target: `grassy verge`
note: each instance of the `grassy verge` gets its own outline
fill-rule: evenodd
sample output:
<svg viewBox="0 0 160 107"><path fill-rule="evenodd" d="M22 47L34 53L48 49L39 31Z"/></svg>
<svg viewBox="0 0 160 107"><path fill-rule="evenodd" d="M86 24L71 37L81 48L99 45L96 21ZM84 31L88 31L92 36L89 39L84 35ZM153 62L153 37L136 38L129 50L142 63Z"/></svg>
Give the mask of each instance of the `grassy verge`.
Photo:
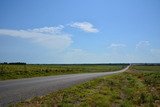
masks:
<svg viewBox="0 0 160 107"><path fill-rule="evenodd" d="M63 74L67 74L80 73L84 73L99 72L103 72L119 70L125 67L127 65L2 65L1 63L0 68L0 80L12 79L23 78L35 77L42 76L56 75Z"/></svg>
<svg viewBox="0 0 160 107"><path fill-rule="evenodd" d="M132 72L131 70L135 69L134 68L133 66L130 71L131 72L126 72L119 74L108 76L102 77L88 82L63 90L58 91L41 97L37 97L33 99L13 105L11 106L22 107L46 107L44 106L51 107L55 106L66 107L82 107L80 106L89 107L104 107L111 106L115 107L119 106L124 107L133 107L138 106L147 107L151 107L160 105L160 72L153 72L154 70L154 66L151 72Z"/></svg>

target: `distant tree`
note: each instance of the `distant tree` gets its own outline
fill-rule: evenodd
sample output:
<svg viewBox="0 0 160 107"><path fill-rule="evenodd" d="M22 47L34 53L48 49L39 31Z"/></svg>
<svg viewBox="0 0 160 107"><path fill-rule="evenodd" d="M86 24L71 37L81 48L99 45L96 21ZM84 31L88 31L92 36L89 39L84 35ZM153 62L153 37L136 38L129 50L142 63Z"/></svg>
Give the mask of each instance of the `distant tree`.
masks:
<svg viewBox="0 0 160 107"><path fill-rule="evenodd" d="M13 62L8 64L12 65L26 65L26 63L24 62Z"/></svg>

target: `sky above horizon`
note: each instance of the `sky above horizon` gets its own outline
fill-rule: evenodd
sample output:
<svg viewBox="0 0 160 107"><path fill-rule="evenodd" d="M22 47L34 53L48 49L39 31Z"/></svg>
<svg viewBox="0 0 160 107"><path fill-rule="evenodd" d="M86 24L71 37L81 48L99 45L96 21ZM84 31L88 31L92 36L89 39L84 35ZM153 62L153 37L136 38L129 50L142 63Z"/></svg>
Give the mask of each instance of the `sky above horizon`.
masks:
<svg viewBox="0 0 160 107"><path fill-rule="evenodd" d="M1 0L0 3L0 62L13 62L42 63L160 63L160 0L91 0Z"/></svg>

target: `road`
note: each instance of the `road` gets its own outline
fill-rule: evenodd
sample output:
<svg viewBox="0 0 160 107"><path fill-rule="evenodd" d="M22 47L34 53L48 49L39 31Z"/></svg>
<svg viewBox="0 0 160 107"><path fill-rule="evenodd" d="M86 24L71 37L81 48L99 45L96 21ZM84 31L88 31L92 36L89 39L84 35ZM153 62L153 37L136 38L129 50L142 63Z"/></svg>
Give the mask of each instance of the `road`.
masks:
<svg viewBox="0 0 160 107"><path fill-rule="evenodd" d="M102 76L118 73L126 71L129 67L128 65L126 68L118 71L111 72L93 73L76 74L60 75L56 76L38 77L32 78L20 79L12 80L0 81L0 107L4 107L8 105L8 104L15 103L20 101L24 101L25 100L36 96L40 96L45 95L51 92L61 89L71 86L75 84L81 83L85 81L89 80Z"/></svg>

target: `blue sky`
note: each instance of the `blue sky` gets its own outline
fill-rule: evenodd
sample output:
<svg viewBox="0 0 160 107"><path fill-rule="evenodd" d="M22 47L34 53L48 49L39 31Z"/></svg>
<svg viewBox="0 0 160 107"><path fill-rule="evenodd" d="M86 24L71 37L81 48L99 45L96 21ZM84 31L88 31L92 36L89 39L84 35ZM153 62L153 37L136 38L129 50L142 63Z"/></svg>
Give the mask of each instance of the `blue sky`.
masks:
<svg viewBox="0 0 160 107"><path fill-rule="evenodd" d="M1 0L0 3L0 63L5 61L10 62L20 61L30 63L120 63L135 63L160 63L160 0L91 0L11 0Z"/></svg>

